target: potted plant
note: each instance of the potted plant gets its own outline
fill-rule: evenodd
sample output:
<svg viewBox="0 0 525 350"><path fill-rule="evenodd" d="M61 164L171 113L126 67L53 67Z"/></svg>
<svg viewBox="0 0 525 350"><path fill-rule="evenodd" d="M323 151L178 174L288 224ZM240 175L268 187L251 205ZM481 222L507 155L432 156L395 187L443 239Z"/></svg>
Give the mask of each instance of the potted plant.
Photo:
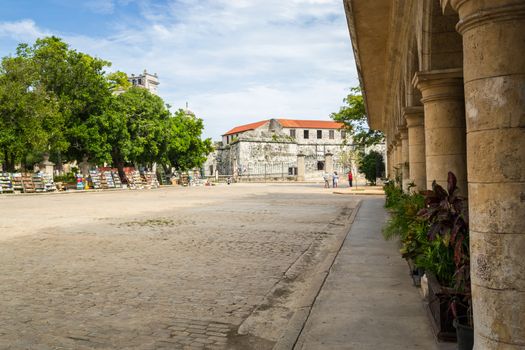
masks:
<svg viewBox="0 0 525 350"><path fill-rule="evenodd" d="M453 324L456 330L457 340L457 350L472 350L474 343L474 330L473 325L472 304L470 292L469 294L465 294L463 298L456 298L452 301L451 305L451 309L454 316ZM467 308L466 314L461 316L458 315L458 307L463 308Z"/></svg>
<svg viewBox="0 0 525 350"><path fill-rule="evenodd" d="M466 199L458 195L457 180L453 173L449 171L447 181L447 191L434 181L432 185L432 190L425 193L425 207L417 215L428 222L428 236L429 242L425 253L420 259L419 263L435 275L429 274L429 299L428 304L438 338L449 340L456 338L452 324L461 325L468 324L469 314L471 309L469 235L468 222L468 207ZM442 285L438 287L434 286L438 281ZM453 323L451 318L456 319Z"/></svg>
<svg viewBox="0 0 525 350"><path fill-rule="evenodd" d="M421 253L422 241L427 241L426 233L427 229L426 222L418 218L417 214L424 206L424 197L418 193L409 192L405 193L398 187L391 183L384 186L387 194L387 199L386 206L388 206L390 213L390 218L383 230L383 234L386 240L395 238L399 238L401 243L401 250L402 257L406 259L409 266L411 276L415 285L419 286L424 270L415 263L416 257Z"/></svg>

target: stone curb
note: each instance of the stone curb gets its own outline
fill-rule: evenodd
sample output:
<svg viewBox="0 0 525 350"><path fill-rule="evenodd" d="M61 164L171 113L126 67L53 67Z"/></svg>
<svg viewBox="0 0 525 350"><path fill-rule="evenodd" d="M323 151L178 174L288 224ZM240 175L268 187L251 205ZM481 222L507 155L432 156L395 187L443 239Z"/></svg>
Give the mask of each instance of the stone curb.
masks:
<svg viewBox="0 0 525 350"><path fill-rule="evenodd" d="M350 231L352 225L359 210L362 202L360 200L350 216L346 234L342 235L335 245L336 249L322 262L320 271L314 278L309 289L300 304L301 306L296 310L288 323L287 327L273 348L273 350L292 350L296 344L300 336L319 293L323 286L333 264L343 245Z"/></svg>
<svg viewBox="0 0 525 350"><path fill-rule="evenodd" d="M78 194L81 193L104 193L113 192L136 191L147 191L156 190L162 188L162 187L147 189L139 189L119 188L97 189L82 190L60 191L43 192L31 193L7 193L0 196L0 198L15 198L20 197L41 196L64 195Z"/></svg>
<svg viewBox="0 0 525 350"><path fill-rule="evenodd" d="M362 192L348 192L338 191L334 191L333 194L346 195L384 195L384 192L382 191L369 191L367 192L366 190Z"/></svg>

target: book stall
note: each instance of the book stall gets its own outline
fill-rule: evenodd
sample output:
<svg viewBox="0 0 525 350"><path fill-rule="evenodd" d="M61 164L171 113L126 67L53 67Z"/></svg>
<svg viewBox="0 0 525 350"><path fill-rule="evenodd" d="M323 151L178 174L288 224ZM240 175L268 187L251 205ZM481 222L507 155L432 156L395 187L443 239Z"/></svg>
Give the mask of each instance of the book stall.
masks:
<svg viewBox="0 0 525 350"><path fill-rule="evenodd" d="M115 186L115 188L123 188L121 180L117 170L111 172L111 173L113 180L113 182Z"/></svg>
<svg viewBox="0 0 525 350"><path fill-rule="evenodd" d="M33 193L36 191L35 186L32 179L32 175L31 174L23 173L21 176L22 188L22 192L25 193Z"/></svg>
<svg viewBox="0 0 525 350"><path fill-rule="evenodd" d="M144 189L144 186L142 178L139 171L135 170L135 168L131 167L126 167L128 168L124 168L125 178L123 182L131 189Z"/></svg>
<svg viewBox="0 0 525 350"><path fill-rule="evenodd" d="M101 188L104 189L118 189L123 187L122 182L118 174L118 169L114 168L107 167L103 167L97 169L100 174L100 180Z"/></svg>
<svg viewBox="0 0 525 350"><path fill-rule="evenodd" d="M95 170L91 170L89 171L90 183L91 187L95 189L101 189L101 176L100 172L96 169Z"/></svg>
<svg viewBox="0 0 525 350"><path fill-rule="evenodd" d="M46 191L45 183L44 182L42 177L37 174L33 174L31 177L33 184L34 188L34 192L41 193Z"/></svg>
<svg viewBox="0 0 525 350"><path fill-rule="evenodd" d="M22 174L20 173L15 173L11 174L11 182L12 180L13 188L14 192L22 193L23 191Z"/></svg>
<svg viewBox="0 0 525 350"><path fill-rule="evenodd" d="M0 193L13 193L14 191L13 185L11 179L11 175L8 173L0 173Z"/></svg>
<svg viewBox="0 0 525 350"><path fill-rule="evenodd" d="M160 186L155 173L148 171L144 171L142 175L142 179L144 184L145 189L152 189L159 188L159 186Z"/></svg>
<svg viewBox="0 0 525 350"><path fill-rule="evenodd" d="M2 172L0 175L0 194L4 193L42 193L55 191L56 189L52 176L42 173L8 173Z"/></svg>
<svg viewBox="0 0 525 350"><path fill-rule="evenodd" d="M99 190L127 188L132 189L154 189L160 187L156 174L150 171L143 171L142 173L132 167L125 168L125 176L123 180L119 177L117 168L109 168L96 168L89 170L89 176L84 178L82 174L76 174L72 179L65 182L60 181L55 183L52 175L41 172L35 173L14 173L0 172L0 194L17 193L43 193L57 191L63 191L88 190L92 189ZM63 176L59 179L63 180Z"/></svg>
<svg viewBox="0 0 525 350"><path fill-rule="evenodd" d="M105 170L102 172L102 176L104 177L106 184L107 188L112 189L116 188L116 187L112 172L109 170ZM118 175L117 176L118 178ZM120 188L120 185L119 186Z"/></svg>

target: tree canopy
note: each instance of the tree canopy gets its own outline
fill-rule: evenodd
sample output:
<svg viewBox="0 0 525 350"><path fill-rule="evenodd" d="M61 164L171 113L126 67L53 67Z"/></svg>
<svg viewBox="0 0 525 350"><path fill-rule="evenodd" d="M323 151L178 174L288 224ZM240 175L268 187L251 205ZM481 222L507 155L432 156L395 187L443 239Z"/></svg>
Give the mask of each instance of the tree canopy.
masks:
<svg viewBox="0 0 525 350"><path fill-rule="evenodd" d="M3 58L0 65L0 161L6 170L14 170L16 164L32 164L43 153L50 153L57 162L81 160L85 155L98 164L109 163L122 169L124 165L140 164L146 166L158 162L184 170L201 165L211 150L211 140L201 140L203 125L202 119L185 115L180 110L172 115L163 100L145 89L131 86L124 72L105 73L105 69L111 66L110 62L71 49L67 43L56 37L38 39L33 45L19 44L15 55Z"/></svg>
<svg viewBox="0 0 525 350"><path fill-rule="evenodd" d="M335 112L330 115L333 120L338 122L342 122L349 135L352 139L353 144L362 149L380 143L384 142L384 136L381 131L373 130L368 127L366 112L363 98L360 87L353 87L348 95L343 99L345 105L341 107L338 112Z"/></svg>
<svg viewBox="0 0 525 350"><path fill-rule="evenodd" d="M358 159L358 163L359 171L364 174L367 181L375 186L377 178L383 176L385 167L383 157L379 152L373 150L365 154L366 153L361 153Z"/></svg>

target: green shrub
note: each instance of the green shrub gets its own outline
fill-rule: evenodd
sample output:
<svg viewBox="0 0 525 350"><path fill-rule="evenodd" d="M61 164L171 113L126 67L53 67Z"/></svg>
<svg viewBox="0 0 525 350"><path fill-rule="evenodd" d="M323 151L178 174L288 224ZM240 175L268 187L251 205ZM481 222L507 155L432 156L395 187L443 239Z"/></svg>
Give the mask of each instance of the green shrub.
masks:
<svg viewBox="0 0 525 350"><path fill-rule="evenodd" d="M397 187L388 185L390 194L388 204L390 211L390 218L383 229L383 234L386 240L399 238L402 244L400 251L403 257L407 259L415 259L418 255L422 253L422 247L426 244L428 227L425 221L418 218L418 212L424 208L425 199L420 193L404 193Z"/></svg>
<svg viewBox="0 0 525 350"><path fill-rule="evenodd" d="M385 207L387 208L391 208L398 203L403 194L403 192L401 188L397 186L394 182L387 182L383 187L386 197Z"/></svg>
<svg viewBox="0 0 525 350"><path fill-rule="evenodd" d="M415 263L417 267L423 268L426 272L430 272L435 275L441 285L449 287L454 285L454 276L456 267L454 261L454 252L443 239L435 239L431 241L427 240L422 250L422 254L419 254L415 259Z"/></svg>
<svg viewBox="0 0 525 350"><path fill-rule="evenodd" d="M428 243L428 224L426 221L416 218L408 225L408 230L406 236L401 240L402 244L402 248L400 250L403 258L412 260L415 262L419 256L425 253L425 249ZM416 264L417 267L423 267Z"/></svg>
<svg viewBox="0 0 525 350"><path fill-rule="evenodd" d="M62 175L54 176L54 182L75 182L76 180L75 175L73 172L69 172Z"/></svg>

